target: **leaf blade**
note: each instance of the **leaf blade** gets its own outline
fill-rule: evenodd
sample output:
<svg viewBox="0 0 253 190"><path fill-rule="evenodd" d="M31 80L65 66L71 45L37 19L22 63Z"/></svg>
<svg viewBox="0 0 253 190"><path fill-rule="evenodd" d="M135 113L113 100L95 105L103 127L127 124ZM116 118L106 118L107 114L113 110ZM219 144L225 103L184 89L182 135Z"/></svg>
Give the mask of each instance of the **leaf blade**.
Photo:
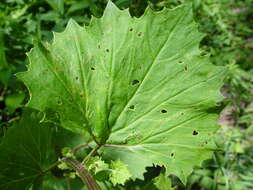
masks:
<svg viewBox="0 0 253 190"><path fill-rule="evenodd" d="M0 149L0 188L5 190L20 189L24 189L28 187L39 178L44 175L43 173L50 165L56 161L56 158L51 148L52 148L50 144L52 136L52 130L49 126L44 124L39 125L38 117L33 113L28 117L24 118L17 124L10 129L8 131L1 144ZM29 114L25 115L28 116Z"/></svg>
<svg viewBox="0 0 253 190"><path fill-rule="evenodd" d="M62 126L75 132L80 133L88 132L98 144L104 144L103 151L114 159L120 159L128 165L134 178L141 178L146 166L159 165L165 165L167 174L176 174L184 183L194 165L199 165L205 159L209 158L216 147L212 139L212 134L219 128L215 121L218 119L217 102L221 101L222 97L219 91L226 71L223 67L216 67L210 64L208 56L200 56L199 44L203 36L198 30L197 24L194 22L191 5L186 4L172 10L164 10L157 13L148 8L141 18L131 18L128 12L120 10L109 1L103 16L98 19L93 17L88 27L80 27L71 20L66 29L62 34L55 34L55 41L41 49L36 47L30 57L29 71L19 75L31 90L33 94L29 104L47 113L49 108L56 115ZM40 81L44 77L43 83L34 81ZM44 98L39 98L42 92ZM42 62L40 56L45 58ZM48 69L46 76L44 70ZM60 98L60 105L57 99ZM144 160L140 159L144 155Z"/></svg>

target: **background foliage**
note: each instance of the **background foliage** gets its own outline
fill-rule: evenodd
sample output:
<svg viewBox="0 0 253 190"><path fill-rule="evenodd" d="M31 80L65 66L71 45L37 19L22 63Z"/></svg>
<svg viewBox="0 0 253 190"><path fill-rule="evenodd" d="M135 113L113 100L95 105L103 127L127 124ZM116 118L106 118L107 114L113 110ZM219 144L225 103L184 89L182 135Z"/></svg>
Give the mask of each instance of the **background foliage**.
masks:
<svg viewBox="0 0 253 190"><path fill-rule="evenodd" d="M184 2L192 2L195 18L199 23L199 29L207 35L202 41L201 47L203 50L203 54L210 54L212 62L217 65L227 65L230 69L229 75L226 80L226 84L223 89L223 93L226 98L223 104L225 108L222 114L220 121L222 129L217 136L217 143L220 147L221 151L215 154L213 160L207 161L202 168L197 168L189 178L187 189L198 189L214 190L233 189L237 190L244 189L252 189L253 185L253 148L252 144L253 112L252 94L253 70L253 0L247 0L148 0L115 0L116 5L122 8L129 8L132 15L137 17L141 16L145 9L148 5L157 11L165 7L172 8ZM25 66L28 62L25 53L29 51L32 46L32 41L51 41L52 37L52 31L60 32L64 29L69 19L72 18L82 25L88 24L91 16L101 16L108 0L3 0L0 4L0 141L12 124L19 120L25 102L27 97L27 91L21 82L16 79L15 73L20 71L25 70ZM155 188L154 185L149 183L156 176L162 168L150 168L145 176L145 181L137 181L126 184L127 189L145 189ZM175 178L174 182L178 189L185 189Z"/></svg>

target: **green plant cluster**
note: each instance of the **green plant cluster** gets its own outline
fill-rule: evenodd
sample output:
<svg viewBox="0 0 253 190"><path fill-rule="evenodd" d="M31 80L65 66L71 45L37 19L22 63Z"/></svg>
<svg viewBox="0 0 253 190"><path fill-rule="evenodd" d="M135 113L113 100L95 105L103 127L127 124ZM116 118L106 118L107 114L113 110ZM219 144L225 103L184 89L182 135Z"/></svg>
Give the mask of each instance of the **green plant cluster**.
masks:
<svg viewBox="0 0 253 190"><path fill-rule="evenodd" d="M249 189L253 188L253 183L252 178L253 172L252 161L253 163L252 134L252 126L246 130L239 129L239 128L223 126L217 135L216 138L220 149L225 151L225 154L221 152L215 152L213 160L207 161L203 164L203 168L194 170L194 172L189 178L188 189L202 187L206 189L224 190L228 189L235 190L240 190Z"/></svg>

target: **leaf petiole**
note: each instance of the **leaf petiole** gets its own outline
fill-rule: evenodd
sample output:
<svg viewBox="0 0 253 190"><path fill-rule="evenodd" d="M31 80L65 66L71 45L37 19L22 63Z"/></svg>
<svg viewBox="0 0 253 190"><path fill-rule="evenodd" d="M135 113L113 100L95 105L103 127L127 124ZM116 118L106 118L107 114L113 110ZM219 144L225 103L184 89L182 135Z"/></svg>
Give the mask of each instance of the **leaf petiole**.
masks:
<svg viewBox="0 0 253 190"><path fill-rule="evenodd" d="M97 145L84 159L82 163L85 164L90 158L91 157L95 155L102 145Z"/></svg>
<svg viewBox="0 0 253 190"><path fill-rule="evenodd" d="M65 157L60 160L63 162L64 162L70 167L76 171L83 182L87 187L90 190L101 190L101 189L94 178L90 175L89 171L86 169L84 165L75 159L73 158L67 158Z"/></svg>

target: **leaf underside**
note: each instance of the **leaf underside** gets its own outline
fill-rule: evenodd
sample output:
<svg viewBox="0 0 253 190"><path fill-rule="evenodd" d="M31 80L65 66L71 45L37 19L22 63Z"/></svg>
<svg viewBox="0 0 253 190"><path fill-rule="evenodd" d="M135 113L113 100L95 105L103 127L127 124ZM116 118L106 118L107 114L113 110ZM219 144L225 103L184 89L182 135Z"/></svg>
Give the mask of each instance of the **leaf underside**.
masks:
<svg viewBox="0 0 253 190"><path fill-rule="evenodd" d="M109 1L102 18L92 18L89 26L81 27L71 19L64 33L54 33L54 43L44 45L39 43L27 54L31 63L28 67L28 71L17 75L24 82L30 91L30 99L28 106L45 112L45 119L60 123L65 128L81 134L88 132L97 143L105 144L102 149L104 155L121 160L127 164L134 178L141 178L146 167L156 164L165 166L167 174L175 174L184 182L194 165L199 165L205 159L210 158L212 151L216 148L212 139L212 135L218 128L216 121L218 115L216 110L217 104L222 98L219 91L224 77L225 68L210 65L208 56L200 56L199 44L203 36L197 29L197 25L194 21L190 4L186 4L172 10L165 9L159 12L153 12L149 7L141 18L132 18L127 10L120 10Z"/></svg>

